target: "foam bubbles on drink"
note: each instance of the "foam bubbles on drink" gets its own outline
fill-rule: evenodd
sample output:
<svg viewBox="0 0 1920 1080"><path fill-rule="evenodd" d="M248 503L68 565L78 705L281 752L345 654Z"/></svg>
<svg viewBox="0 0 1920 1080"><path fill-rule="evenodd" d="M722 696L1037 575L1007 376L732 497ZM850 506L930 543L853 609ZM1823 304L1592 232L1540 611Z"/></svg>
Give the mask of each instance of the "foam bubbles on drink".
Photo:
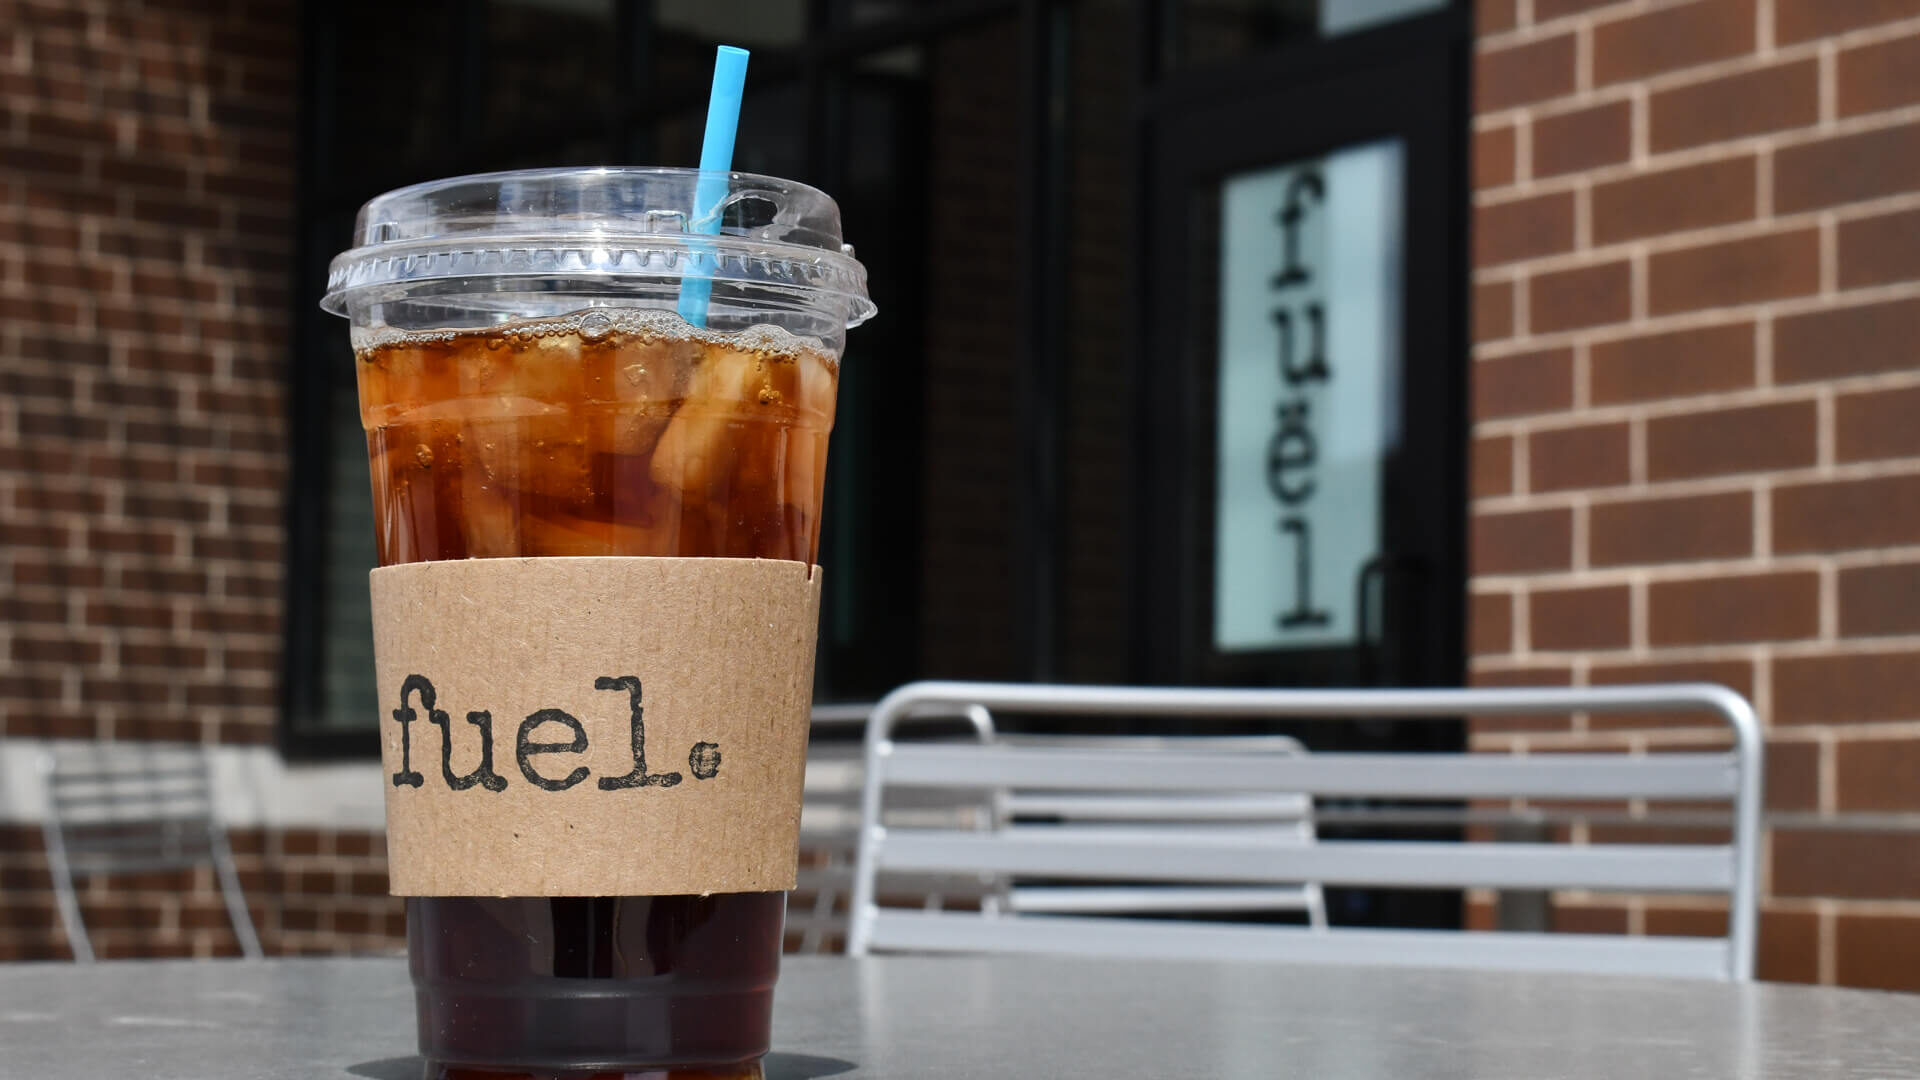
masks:
<svg viewBox="0 0 1920 1080"><path fill-rule="evenodd" d="M578 316L578 331L581 336L589 341L598 340L608 334L613 328L613 319L603 311L589 311Z"/></svg>
<svg viewBox="0 0 1920 1080"><path fill-rule="evenodd" d="M773 324L759 324L731 331L694 327L672 311L653 308L591 308L547 319L506 322L485 327L406 330L390 327L363 328L356 325L351 329L352 345L357 354L400 346L443 343L468 336L483 339L487 348L496 350L509 342L529 343L546 337L573 336L589 342L599 342L612 335L697 341L750 351L781 354L814 353L838 367L823 342L817 337L798 335Z"/></svg>

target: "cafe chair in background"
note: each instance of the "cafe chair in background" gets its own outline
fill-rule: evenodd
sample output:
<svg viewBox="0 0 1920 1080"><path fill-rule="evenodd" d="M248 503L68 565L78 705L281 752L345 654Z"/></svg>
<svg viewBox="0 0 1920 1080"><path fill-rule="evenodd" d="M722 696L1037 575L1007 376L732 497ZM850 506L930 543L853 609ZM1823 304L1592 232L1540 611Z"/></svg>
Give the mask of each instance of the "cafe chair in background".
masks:
<svg viewBox="0 0 1920 1080"><path fill-rule="evenodd" d="M898 824L979 830L1021 823L1046 822L1144 839L1226 830L1284 845L1314 842L1312 798L1296 793L1061 791L999 787L990 791L897 789L882 811L883 819ZM1107 882L1092 885L1034 881L994 874L890 874L881 890L888 901L935 912L951 907L994 912L1125 914L1292 912L1314 927L1327 926L1325 899L1317 882L1255 885ZM789 952L818 953L844 949L858 844L863 768L861 736L874 704L816 705L812 716L814 740L809 749L801 832L801 863L786 920ZM989 743L1299 755L1306 751L1296 739L1281 735L1211 737L1105 736L1043 736L998 733L989 709L977 704L959 708L936 706L917 709L914 719L962 721L975 741Z"/></svg>
<svg viewBox="0 0 1920 1080"><path fill-rule="evenodd" d="M814 954L843 951L848 936L850 899L860 821L865 723L875 706L871 703L817 704L812 711L800 830L800 863L785 922L787 952ZM995 879L978 875L890 875L884 886L889 899L937 912L952 903L975 909L995 890ZM979 828L988 823L987 809L975 793L916 792L889 810L896 819L957 828ZM967 731L972 739L987 739L993 735L992 718L982 706L920 710L911 717L936 734L942 725Z"/></svg>
<svg viewBox="0 0 1920 1080"><path fill-rule="evenodd" d="M1702 684L1592 688L1337 691L1151 688L930 682L905 685L879 702L867 726L861 829L855 866L848 952L1012 952L1632 974L1747 981L1753 976L1762 747L1759 725L1748 702L1726 688ZM1725 899L1729 929L1724 937L1689 938L1508 931L1419 930L1108 917L1009 910L939 911L893 906L875 888L880 875L907 872L1213 886L1325 885L1370 888L1690 894ZM928 827L882 818L880 807L915 789L1031 790L1227 797L1279 796L1448 802L1460 808L1427 812L1468 827L1510 819L1512 800L1620 804L1629 828L1657 825L1645 812L1648 802L1727 805L1713 843L1691 830L1675 843L1582 843L1317 839L1311 843L1277 843L1264 830L1099 830L1003 820L988 829ZM893 738L895 723L909 712L972 707L1031 715L1231 717L1328 723L1390 717L1444 720L1474 715L1689 712L1716 715L1731 731L1732 747L1725 751L1650 754L1348 753L1210 753L1036 744L904 743Z"/></svg>
<svg viewBox="0 0 1920 1080"><path fill-rule="evenodd" d="M242 953L254 959L264 955L240 885L226 831L214 805L209 761L204 751L196 746L102 742L46 751L40 759L47 800L44 822L45 847L59 913L76 962L92 962L95 957L78 901L77 882L80 878L211 866Z"/></svg>

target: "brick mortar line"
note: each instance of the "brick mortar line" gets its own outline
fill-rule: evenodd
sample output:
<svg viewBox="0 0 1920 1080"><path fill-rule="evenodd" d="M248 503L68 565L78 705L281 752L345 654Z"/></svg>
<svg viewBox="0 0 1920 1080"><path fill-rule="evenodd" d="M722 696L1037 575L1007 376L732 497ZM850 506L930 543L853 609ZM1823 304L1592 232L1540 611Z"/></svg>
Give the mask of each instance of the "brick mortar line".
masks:
<svg viewBox="0 0 1920 1080"><path fill-rule="evenodd" d="M125 296L109 296L103 298L120 302L104 306L137 315L179 315L184 311L206 310L206 303L189 297L156 297L135 292ZM77 300L103 300L100 290L77 285L51 284L29 284L17 287L10 283L0 283L0 299L17 299L29 301L55 301L71 297ZM288 322L291 316L279 305L238 304L228 300L225 306L217 306L208 313L214 320L256 324L264 317L281 322ZM146 331L130 331L141 335ZM223 282L206 282L217 285Z"/></svg>
<svg viewBox="0 0 1920 1080"><path fill-rule="evenodd" d="M1838 805L1838 745L1841 740L1838 733L1831 731L1821 731L1818 737L1819 755L1816 762L1817 773L1816 786L1818 810L1824 814L1836 813ZM1920 737L1918 730L1915 737Z"/></svg>
<svg viewBox="0 0 1920 1080"><path fill-rule="evenodd" d="M1839 223L1838 214L1831 209L1820 213L1817 218L1817 240L1819 289L1818 294L1822 299L1829 302L1840 293L1839 274L1839 243L1838 239Z"/></svg>
<svg viewBox="0 0 1920 1080"><path fill-rule="evenodd" d="M246 50L212 48L205 40L163 45L132 36L119 36L106 44L88 48L113 53L132 52L136 59L205 61L210 74L220 74L233 65L246 64L260 68L259 73L272 74L297 60L299 40L291 36L283 45L258 42ZM153 79L141 74L136 65L116 75L82 64L69 63L65 58L49 58L35 54L28 69L17 72L27 76L46 75L102 90L138 91L174 81ZM232 91L198 78L177 83L181 92L171 95L185 100L190 117L195 113L193 98L217 93L225 100L236 98L257 98L285 102L291 95L262 95L246 90ZM21 35L29 40L48 29L38 27ZM143 44L150 50L144 53L137 51Z"/></svg>
<svg viewBox="0 0 1920 1080"><path fill-rule="evenodd" d="M1592 185L1584 177L1572 188L1573 204L1574 245L1576 251L1590 250L1593 245L1593 200Z"/></svg>
<svg viewBox="0 0 1920 1080"><path fill-rule="evenodd" d="M1814 398L1816 423L1816 464L1821 474L1831 474L1840 463L1836 448L1837 435L1836 400L1837 395L1830 384L1817 384L1817 392Z"/></svg>
<svg viewBox="0 0 1920 1080"><path fill-rule="evenodd" d="M1629 642L1627 648L1631 654L1645 656L1651 652L1651 620L1650 579L1643 573L1636 573L1627 582L1629 593ZM1577 682L1585 682L1590 676L1592 656L1583 653L1580 664L1576 665L1574 675Z"/></svg>
<svg viewBox="0 0 1920 1080"><path fill-rule="evenodd" d="M1673 311L1644 320L1653 329L1731 323L1766 313L1802 315L1841 306L1853 307L1881 300L1907 300L1920 292L1920 278L1851 287L1830 298L1809 294L1762 300L1721 307L1696 307L1690 311ZM1624 260L1618 253L1606 257L1587 259L1553 257L1560 267L1537 265L1549 259L1484 267L1472 274L1475 286L1525 281L1528 277L1561 269L1583 269ZM1519 329L1510 336L1475 342L1475 352L1517 352L1517 346L1528 344L1541 349L1540 342L1563 342L1577 338L1605 338L1629 323L1618 321L1537 334ZM1790 233L1795 227L1783 229L1752 229L1755 234ZM1878 217L1878 213L1862 213L1845 218L1848 224L1864 217ZM1634 240L1621 245L1630 249L1643 244L1645 240ZM1898 206L1884 213L1898 213L1911 206ZM1700 244L1680 244L1679 249ZM1799 230L1815 223L1806 221ZM1758 223L1748 222L1749 229Z"/></svg>
<svg viewBox="0 0 1920 1080"><path fill-rule="evenodd" d="M1477 114L1472 119L1476 134L1511 124L1520 124L1529 119L1536 121L1555 118L1592 108L1622 102L1631 102L1639 96L1637 83L1610 84L1580 96L1585 99L1582 103L1568 104L1569 98L1554 98L1545 102L1513 107Z"/></svg>
<svg viewBox="0 0 1920 1080"><path fill-rule="evenodd" d="M1761 339L1755 348L1755 365L1765 368L1755 374L1755 384L1731 390L1706 390L1697 394L1678 394L1629 402L1618 402L1534 413L1520 413L1475 419L1475 430L1522 429L1534 421L1549 421L1541 427L1562 427L1567 417L1636 408L1636 415L1682 411L1710 411L1739 397L1760 403L1765 393L1773 396L1765 400L1788 400L1825 386L1841 397L1887 390L1904 390L1920 385L1920 369L1894 369L1890 371L1871 371L1802 382L1776 382L1772 376L1772 319L1763 315L1754 321ZM1577 338L1549 348L1591 348L1597 344L1631 342L1643 334L1628 334L1606 338ZM1524 350L1501 350L1472 358L1476 364L1545 352L1539 348ZM1703 331L1739 325L1748 319L1732 319L1666 331L1655 331L1654 337L1669 332ZM1694 409L1668 409L1668 405L1689 404L1700 405Z"/></svg>
<svg viewBox="0 0 1920 1080"><path fill-rule="evenodd" d="M1855 637L1829 641L1811 639L1656 646L1640 656L1625 650L1585 650L1556 653L1532 652L1525 654L1486 654L1470 657L1470 670L1477 672L1506 672L1566 668L1576 656L1609 666L1654 662L1673 663L1752 661L1755 646L1765 646L1770 661L1847 657L1894 656L1920 651L1920 634L1877 637ZM1863 721L1876 729L1899 721Z"/></svg>
<svg viewBox="0 0 1920 1080"><path fill-rule="evenodd" d="M1593 21L1587 21L1576 25L1574 29L1575 67L1575 95L1589 95L1595 90L1594 77L1595 34Z"/></svg>
<svg viewBox="0 0 1920 1080"><path fill-rule="evenodd" d="M1763 478L1779 486L1799 486L1814 483L1912 477L1920 458L1904 457L1838 464L1830 467L1808 466L1787 469L1654 481L1641 486L1623 485L1609 487L1481 497L1470 500L1470 515L1480 516L1526 510L1571 508L1576 498L1598 499L1602 505L1741 490L1742 486ZM1840 555L1841 550L1825 554Z"/></svg>
<svg viewBox="0 0 1920 1080"><path fill-rule="evenodd" d="M1513 752L1522 748L1529 752L1601 751L1649 757L1667 753L1731 746L1731 734L1723 727L1620 729L1579 732L1564 729L1519 731L1481 731L1472 733L1473 752ZM1804 824L1791 818L1767 821L1769 827L1795 832L1850 830L1890 833L1894 835L1920 834L1920 814L1906 811L1819 810L1771 810L1770 815L1805 815L1812 824ZM1797 729L1814 725L1794 725L1767 730L1768 743L1797 745L1814 742ZM1872 740L1839 740L1841 744ZM1900 819L1891 823L1885 819L1890 816Z"/></svg>
<svg viewBox="0 0 1920 1080"><path fill-rule="evenodd" d="M1500 195L1510 199L1528 195L1544 195L1563 189L1575 176L1602 184L1754 155L1762 151L1776 151L1879 130L1909 126L1920 119L1920 105L1904 105L1896 108L1839 119L1828 126L1808 125L1714 141L1662 152L1649 151L1644 158L1630 157L1628 161L1602 165L1594 168L1547 178L1479 188L1474 191L1475 205L1485 205L1482 196Z"/></svg>
<svg viewBox="0 0 1920 1080"><path fill-rule="evenodd" d="M1589 268L1626 259L1667 254L1718 245L1812 231L1819 235L1820 281L1814 293L1753 301L1744 306L1812 299L1830 303L1835 296L1854 291L1838 285L1837 229L1843 224L1920 210L1920 192L1910 192L1835 208L1769 217L1752 217L1737 222L1625 239L1534 257L1522 258L1475 268L1474 284L1495 284L1505 275L1501 271L1523 269L1534 275ZM1557 193L1572 195L1577 239L1581 187ZM54 286L85 293L80 287ZM1727 310L1720 307L1693 310Z"/></svg>
<svg viewBox="0 0 1920 1080"><path fill-rule="evenodd" d="M148 268L157 273L165 269L180 270L181 262L169 256L131 255L99 251L97 238L89 245L83 230L82 243L74 249L53 249L40 246L0 241L0 253L25 258L33 257L50 265L98 267L117 270L124 267L135 272ZM161 238L191 240L203 239L210 232L222 243L246 249L276 260L284 259L291 250L291 239L232 226L168 226L137 223L154 230L150 236L135 236L139 239ZM219 275L208 283L255 287L262 282L251 279L256 276L270 280L281 271L258 270L236 264L225 263L192 265L190 259L188 268L190 275ZM110 222L135 224L128 218L89 214L86 220L72 223L83 229ZM49 251L58 252L63 258L47 261ZM244 276L248 280L222 280Z"/></svg>
<svg viewBox="0 0 1920 1080"><path fill-rule="evenodd" d="M1476 435L1517 434L1543 434L1598 424L1663 419L1675 416L1690 416L1768 405L1818 401L1829 389L1819 382L1712 392L1685 397L1655 398L1640 402L1594 405L1557 411L1487 418L1473 422ZM1910 382L1885 385L1886 389L1906 388Z"/></svg>
<svg viewBox="0 0 1920 1080"><path fill-rule="evenodd" d="M1770 222L1775 220L1774 193L1775 154L1771 144L1767 143L1755 148L1755 215L1757 220Z"/></svg>
<svg viewBox="0 0 1920 1080"><path fill-rule="evenodd" d="M1528 492L1530 477L1531 459L1530 440L1523 434L1511 437L1512 447L1510 485L1513 493L1524 497Z"/></svg>
<svg viewBox="0 0 1920 1080"><path fill-rule="evenodd" d="M158 222L132 215L128 209L133 197L132 184L124 188L115 183L115 211L63 207L30 206L24 202L0 203L0 217L45 224L52 226L112 225L118 234L137 234L149 232L166 237L186 232L230 231L243 238L253 237L252 231L240 231L238 225L205 225L183 224L176 221ZM161 189L171 197L163 201L176 205L191 204L192 198L183 198L178 189ZM257 199L262 197L202 194L201 198L216 201L220 208L231 198ZM279 215L259 215L283 217L292 225L293 215L284 213ZM67 181L72 177L46 174L51 179ZM118 196L123 190L129 197L124 203ZM286 204L276 201L283 211Z"/></svg>
<svg viewBox="0 0 1920 1080"><path fill-rule="evenodd" d="M1836 914L1873 917L1878 916L1907 916L1920 911L1920 900L1872 900L1786 896L1767 896L1762 901L1759 908L1765 913L1814 913L1823 901L1838 905ZM1555 901L1587 907L1624 908L1633 895L1641 895L1656 898L1657 906L1663 909L1726 912L1727 901L1685 894L1619 894L1573 889L1552 891Z"/></svg>
<svg viewBox="0 0 1920 1080"><path fill-rule="evenodd" d="M1694 0L1636 0L1630 4L1619 6L1616 10L1603 12L1591 10L1579 11L1538 22L1516 20L1516 27L1493 34L1483 36L1480 40L1519 38L1536 39L1556 36L1573 24L1600 24L1616 22L1654 11L1686 5Z"/></svg>
<svg viewBox="0 0 1920 1080"><path fill-rule="evenodd" d="M1726 74L1784 64L1817 55L1822 48L1833 47L1837 52L1898 39L1920 32L1920 17L1910 16L1848 29L1832 34L1783 45L1775 41L1762 49L1762 36L1757 33L1754 50L1657 73L1636 81L1661 89ZM1632 8L1616 12L1578 12L1543 22L1476 36L1474 54L1478 57L1517 46L1550 40L1581 29L1595 30L1658 8ZM1588 93L1601 92L1624 84L1616 82L1594 86ZM1681 6L1694 0L1674 0L1665 7ZM1854 2L1850 0L1813 0L1817 2ZM1573 94L1545 100L1559 101ZM1507 112L1508 108L1489 112ZM1770 6L1772 0L1761 0Z"/></svg>
<svg viewBox="0 0 1920 1080"><path fill-rule="evenodd" d="M1629 278L1629 311L1626 324L1635 326L1644 325L1650 318L1651 300L1650 261L1648 245L1643 242L1636 242L1628 246L1621 256L1627 263Z"/></svg>
<svg viewBox="0 0 1920 1080"><path fill-rule="evenodd" d="M1827 642L1836 643L1841 640L1838 574L1838 569L1829 562L1818 567L1817 604L1818 637Z"/></svg>
<svg viewBox="0 0 1920 1080"><path fill-rule="evenodd" d="M1768 897L1768 908L1778 904L1782 910L1804 911L1817 909L1822 905L1830 906L1836 916L1894 917L1908 917L1920 913L1920 899L1862 899L1831 897L1794 897Z"/></svg>
<svg viewBox="0 0 1920 1080"><path fill-rule="evenodd" d="M1812 128L1822 132L1832 132L1840 120L1837 101L1838 92L1837 87L1838 49L1830 40L1818 41L1816 77L1816 121Z"/></svg>
<svg viewBox="0 0 1920 1080"><path fill-rule="evenodd" d="M55 98L29 98L30 106L15 113L22 131L0 133L4 138L29 142L32 146L73 153L85 158L98 153L106 156L89 159L95 166L109 159L176 168L190 178L287 179L289 188L295 185L295 170L287 166L218 155L222 144L238 145L256 133L268 132L270 139L279 140L266 129L219 126L206 130L171 134L192 134L216 145L198 150L139 150L138 145L128 146L116 135L111 141L70 134L32 136L24 130L28 116L43 116L56 120L111 126L130 118L158 130L179 119L131 108L102 105L75 105ZM181 194L176 188L156 188L168 194ZM292 139L285 140L283 148L292 149ZM118 194L117 190L100 194L111 197ZM217 168L211 163L217 158L221 163Z"/></svg>
<svg viewBox="0 0 1920 1080"><path fill-rule="evenodd" d="M1534 591L1557 592L1586 587L1646 587L1717 580L1843 571L1887 564L1881 563L1855 563L1843 566L1825 556L1786 556L1767 561L1717 560L1680 563L1634 564L1567 571L1551 576L1476 576L1472 581L1472 593L1499 592L1523 583ZM1911 636L1920 644L1920 635L1843 635L1837 634L1824 642L1827 646ZM1802 641L1819 642L1818 638L1769 638L1759 642L1723 643L1746 646ZM1650 645L1653 650L1683 647L1675 645ZM1577 649L1567 653L1604 651Z"/></svg>

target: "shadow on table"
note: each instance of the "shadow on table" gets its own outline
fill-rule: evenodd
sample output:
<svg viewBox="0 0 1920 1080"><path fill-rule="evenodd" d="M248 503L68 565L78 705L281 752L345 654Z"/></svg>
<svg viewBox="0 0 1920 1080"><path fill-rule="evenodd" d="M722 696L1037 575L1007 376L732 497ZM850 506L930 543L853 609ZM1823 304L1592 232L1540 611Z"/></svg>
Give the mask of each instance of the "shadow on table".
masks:
<svg viewBox="0 0 1920 1080"><path fill-rule="evenodd" d="M815 1080L847 1072L855 1067L854 1063L837 1058L773 1051L763 1058L763 1080ZM422 1080L424 1060L417 1055L382 1059L360 1063L349 1067L347 1073L367 1080Z"/></svg>

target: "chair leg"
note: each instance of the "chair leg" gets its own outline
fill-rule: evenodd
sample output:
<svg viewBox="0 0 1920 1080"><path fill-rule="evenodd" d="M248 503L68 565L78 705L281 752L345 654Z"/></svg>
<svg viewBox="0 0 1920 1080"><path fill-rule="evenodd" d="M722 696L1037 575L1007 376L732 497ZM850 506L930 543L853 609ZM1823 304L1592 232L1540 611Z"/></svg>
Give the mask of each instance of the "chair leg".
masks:
<svg viewBox="0 0 1920 1080"><path fill-rule="evenodd" d="M217 830L211 840L215 870L220 883L224 901L237 939L244 956L255 959L262 958L264 953L245 901L244 894L239 882L231 850L223 830Z"/></svg>
<svg viewBox="0 0 1920 1080"><path fill-rule="evenodd" d="M1312 883L1305 886L1309 926L1317 931L1329 929L1323 889L1319 883Z"/></svg>
<svg viewBox="0 0 1920 1080"><path fill-rule="evenodd" d="M54 885L56 902L66 936L75 961L81 963L92 963L95 958L82 917L61 831L57 824L50 820L44 824L43 831L50 876Z"/></svg>

